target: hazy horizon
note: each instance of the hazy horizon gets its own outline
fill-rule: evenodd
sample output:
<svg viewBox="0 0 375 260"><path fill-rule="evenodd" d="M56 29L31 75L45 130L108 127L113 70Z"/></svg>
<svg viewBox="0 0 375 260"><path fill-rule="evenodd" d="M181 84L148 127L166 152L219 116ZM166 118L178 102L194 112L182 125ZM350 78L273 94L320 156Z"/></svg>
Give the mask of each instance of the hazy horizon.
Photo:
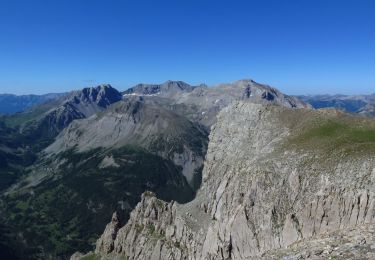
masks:
<svg viewBox="0 0 375 260"><path fill-rule="evenodd" d="M39 95L54 94L65 93L78 90L89 87L95 87L100 85L104 85L108 84L120 91L124 91L138 84L161 84L169 80L171 79L160 82L140 82L124 87L117 86L111 83L107 82L97 83L89 85L88 84L76 87L77 88L67 88L66 91L54 92L45 92L39 91L27 93L18 93L4 92L0 92L0 95L6 95L6 94L19 96L28 95ZM375 90L371 91L371 90L365 93L357 92L353 91L352 93L338 92L337 93L321 92L310 93L306 92L300 93L287 93L284 89L277 86L271 85L266 82L260 82L254 79L252 79L258 83L270 86L277 89L283 93L289 95L297 96L306 95L306 96L313 95L311 96L320 95L332 95L330 96L339 95L357 96L364 95L370 95L375 94ZM214 87L221 84L231 83L239 80L246 79L250 78L241 78L243 79L232 80L234 81L220 82L213 85L209 85L204 82L199 82L194 84L186 81L177 79L171 81L182 81L188 84L193 86L197 86L201 84L205 84L209 87Z"/></svg>

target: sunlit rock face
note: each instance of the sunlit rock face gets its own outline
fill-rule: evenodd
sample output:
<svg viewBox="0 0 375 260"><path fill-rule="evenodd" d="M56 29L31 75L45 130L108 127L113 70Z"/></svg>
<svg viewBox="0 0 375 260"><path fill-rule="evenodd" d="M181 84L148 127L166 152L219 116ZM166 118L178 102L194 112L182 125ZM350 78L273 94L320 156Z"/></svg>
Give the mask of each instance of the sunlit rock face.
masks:
<svg viewBox="0 0 375 260"><path fill-rule="evenodd" d="M265 105L237 102L221 111L210 133L208 150L204 164L202 186L193 202L181 205L175 202L167 203L157 199L154 194L146 193L131 215L130 220L107 240L108 234L113 234L114 221L110 223L97 245L95 253L109 259L120 256L130 259L256 259L263 256L277 259L292 253L285 248L297 242L302 243L298 250L306 256L317 252L307 252L308 248L300 241L306 241L306 245L324 239L324 234L332 234L350 226L351 230L364 229L370 235L367 223L374 223L375 211L375 153L374 144L375 122L367 119L351 117L339 111L332 110L291 109L269 105ZM353 231L348 239L353 242L357 233ZM103 249L103 244L111 245ZM320 246L310 247L319 250Z"/></svg>

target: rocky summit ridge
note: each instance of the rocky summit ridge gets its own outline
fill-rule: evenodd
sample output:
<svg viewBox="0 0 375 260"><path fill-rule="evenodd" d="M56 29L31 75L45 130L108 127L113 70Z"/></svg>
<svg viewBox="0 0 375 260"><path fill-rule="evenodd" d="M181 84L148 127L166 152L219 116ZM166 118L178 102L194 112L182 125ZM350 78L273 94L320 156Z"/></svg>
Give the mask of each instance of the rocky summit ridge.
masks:
<svg viewBox="0 0 375 260"><path fill-rule="evenodd" d="M167 81L162 84L139 84L123 92L124 96L132 95L147 96L156 96L175 99L177 103L193 103L203 105L203 103L208 106L214 104L221 104L221 108L229 104L234 101L243 100L247 100L258 103L263 101L285 106L288 107L310 107L297 98L283 94L278 90L267 85L261 84L249 79L244 79L229 83L225 83L210 87L208 87L204 84L197 86L193 86L181 81Z"/></svg>
<svg viewBox="0 0 375 260"><path fill-rule="evenodd" d="M160 201L153 193L144 193L141 201L133 211L127 223L119 223L115 214L97 243L95 251L84 256L78 252L70 259L83 259L90 256L105 259L274 259L324 259L334 256L344 259L371 259L375 252L371 237L375 214L375 121L351 116L336 110L291 109L272 105L255 104L239 101L225 108L220 112L210 134L207 154L204 164L202 185L195 199L187 204Z"/></svg>
<svg viewBox="0 0 375 260"><path fill-rule="evenodd" d="M179 92L188 92L192 91L195 87L188 84L182 81L175 81L169 80L161 84L137 84L136 86L132 87L122 93L126 96L129 95L160 95L158 94L166 95L170 95L175 94Z"/></svg>
<svg viewBox="0 0 375 260"><path fill-rule="evenodd" d="M192 86L184 82L178 81L168 81L162 84L151 85L149 84L140 84L123 92L125 98L131 96L137 95L146 98L157 98L169 101L169 106L183 106L182 113L191 120L206 126L209 131L211 125L215 123L217 113L227 106L234 102L239 101L264 104L273 104L293 108L311 107L310 105L301 101L297 98L283 94L278 90L267 85L261 84L249 79L244 79L230 83L226 83L208 87L203 84L196 86Z"/></svg>

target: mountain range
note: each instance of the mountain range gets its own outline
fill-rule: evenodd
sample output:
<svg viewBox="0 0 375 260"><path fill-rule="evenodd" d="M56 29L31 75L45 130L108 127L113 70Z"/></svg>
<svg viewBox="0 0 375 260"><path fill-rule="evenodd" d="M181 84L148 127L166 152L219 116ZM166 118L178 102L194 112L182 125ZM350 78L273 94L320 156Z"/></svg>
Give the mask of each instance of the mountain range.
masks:
<svg viewBox="0 0 375 260"><path fill-rule="evenodd" d="M217 86L213 90L204 84L197 86L193 86L181 81L168 81L162 84L139 84L124 91L123 94L127 96L134 95L161 96L163 97L176 99L180 103L184 103L188 100L193 100L193 98L188 96L198 95L207 92L215 92L220 95L217 90L217 87L223 89L223 93L231 93L232 98L237 99L236 92L224 90L234 84L222 84L221 86ZM357 113L366 116L375 116L375 94L361 95L344 95L340 94L332 95L326 95L296 95L295 98L309 104L314 108L334 108L341 109L350 113ZM11 94L0 94L0 114L11 114L24 111L31 107L62 96L67 95L67 93L55 93L57 94L33 95L23 95L19 96ZM227 104L233 99L230 98L225 98L226 102L223 103ZM185 93L186 97L180 97L181 92ZM246 93L243 95L251 95L251 93ZM272 92L268 98L272 98ZM195 94L191 92L195 89ZM241 84L240 81L236 84Z"/></svg>
<svg viewBox="0 0 375 260"><path fill-rule="evenodd" d="M0 114L10 114L18 112L21 112L35 105L37 105L45 102L49 100L59 98L57 97L62 96L65 94L63 93L49 93L51 94L37 95L24 95L4 94L0 94Z"/></svg>
<svg viewBox="0 0 375 260"><path fill-rule="evenodd" d="M203 163L207 148L210 128L216 119L216 114L224 107L237 100L259 103L270 103L291 107L306 107L304 103L295 98L284 95L275 89L256 83L249 79L210 88L203 86L191 86L182 82L168 81L159 85L141 84L121 93L109 85L103 85L71 92L30 108L22 112L1 117L1 179L1 217L4 231L0 239L3 246L13 252L12 248L19 248L15 254L21 258L63 258L77 250L89 250L115 209L123 221L127 220L131 211L139 200L142 193L148 190L154 192L162 199L183 202L191 201L200 185Z"/></svg>
<svg viewBox="0 0 375 260"><path fill-rule="evenodd" d="M312 105L315 108L328 108L328 107L340 109L350 113L357 113L361 115L368 116L375 116L375 94L368 95L320 95L300 96L296 96L301 100Z"/></svg>
<svg viewBox="0 0 375 260"><path fill-rule="evenodd" d="M360 96L355 104L354 98L334 97L296 97L286 95L274 88L247 79L211 87L204 85L192 86L181 81L170 81L160 84L139 84L121 93L110 85L101 85L60 95L16 113L0 116L0 257L8 259L67 259L76 251L92 253L75 253L71 259L247 259L267 254L271 257L290 253L276 251L303 239L314 239L325 232L338 230L340 226L362 227L372 221L372 177L374 173L373 150L375 139L374 120L334 109L314 109L314 107L340 106L349 112L370 116L373 111L373 96ZM333 204L334 211L326 207ZM354 221L355 214L362 216ZM318 103L318 100L334 100Z"/></svg>

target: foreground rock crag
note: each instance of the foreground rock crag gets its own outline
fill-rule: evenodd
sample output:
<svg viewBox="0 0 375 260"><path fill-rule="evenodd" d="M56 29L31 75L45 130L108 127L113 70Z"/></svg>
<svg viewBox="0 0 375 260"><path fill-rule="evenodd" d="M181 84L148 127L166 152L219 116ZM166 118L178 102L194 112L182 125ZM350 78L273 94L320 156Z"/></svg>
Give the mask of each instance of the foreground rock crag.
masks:
<svg viewBox="0 0 375 260"><path fill-rule="evenodd" d="M115 232L113 220L108 226L102 237L98 240L95 253L106 259L121 257L128 259L255 259L265 257L278 259L283 256L306 258L313 257L326 257L325 253L291 255L285 248L291 247L299 241L310 243L324 239L324 234L334 233L346 228L352 228L348 240L354 241L357 229L364 229L366 234L371 234L368 223L374 223L375 211L374 187L375 181L375 122L361 118L355 118L335 110L324 110L292 109L239 102L224 109L218 116L217 122L212 129L206 160L204 165L202 186L196 198L188 204L180 205L174 202L167 203L157 199L153 194L147 193L142 196L142 200L133 212L127 224ZM364 248L362 253L370 255L374 248L369 246ZM296 249L303 250L307 248L302 245Z"/></svg>

